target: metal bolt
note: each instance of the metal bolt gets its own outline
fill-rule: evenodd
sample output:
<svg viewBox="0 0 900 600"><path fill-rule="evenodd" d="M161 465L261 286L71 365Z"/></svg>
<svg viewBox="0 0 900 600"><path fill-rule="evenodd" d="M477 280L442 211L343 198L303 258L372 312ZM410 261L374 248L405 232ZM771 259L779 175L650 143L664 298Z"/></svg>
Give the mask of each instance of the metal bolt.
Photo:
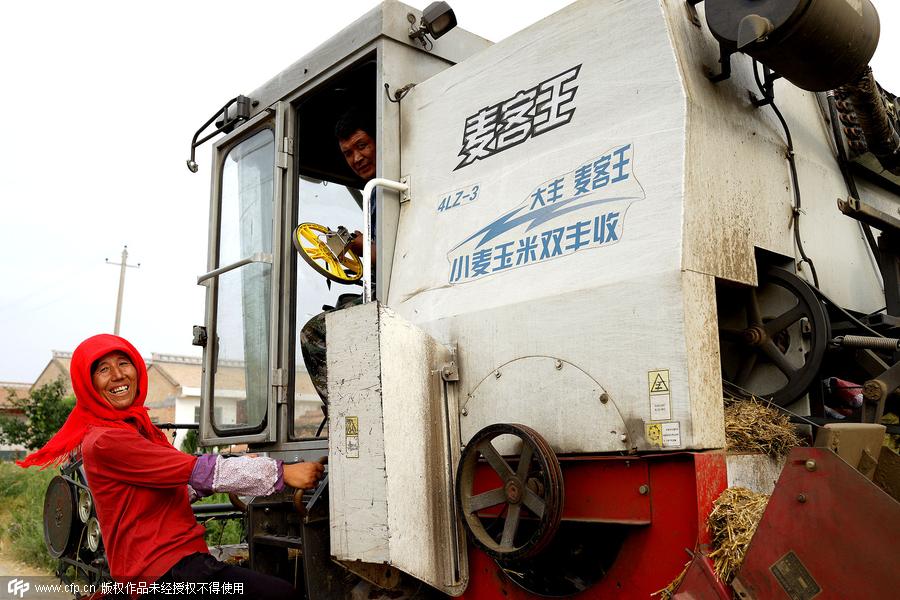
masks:
<svg viewBox="0 0 900 600"><path fill-rule="evenodd" d="M608 403L609 399L609 395L605 392L600 395L599 399L602 404L604 404Z"/></svg>
<svg viewBox="0 0 900 600"><path fill-rule="evenodd" d="M805 467L809 472L813 472L816 471L817 467L815 460L811 459L810 459L805 462Z"/></svg>
<svg viewBox="0 0 900 600"><path fill-rule="evenodd" d="M627 435L624 433L619 436L622 443L625 443L627 440Z"/></svg>
<svg viewBox="0 0 900 600"><path fill-rule="evenodd" d="M468 411L466 407L462 408L461 413L463 416L467 416L468 415Z"/></svg>
<svg viewBox="0 0 900 600"><path fill-rule="evenodd" d="M499 379L501 377L501 373L498 369L495 373L495 378Z"/></svg>
<svg viewBox="0 0 900 600"><path fill-rule="evenodd" d="M647 495L649 492L649 486L645 484L642 484L639 488L638 490L640 495Z"/></svg>
<svg viewBox="0 0 900 600"><path fill-rule="evenodd" d="M802 493L797 496L797 501L800 503L806 503L807 499L805 495L805 494Z"/></svg>
<svg viewBox="0 0 900 600"><path fill-rule="evenodd" d="M555 361L555 367L557 370L561 370L563 365L561 360L556 359L558 360Z"/></svg>

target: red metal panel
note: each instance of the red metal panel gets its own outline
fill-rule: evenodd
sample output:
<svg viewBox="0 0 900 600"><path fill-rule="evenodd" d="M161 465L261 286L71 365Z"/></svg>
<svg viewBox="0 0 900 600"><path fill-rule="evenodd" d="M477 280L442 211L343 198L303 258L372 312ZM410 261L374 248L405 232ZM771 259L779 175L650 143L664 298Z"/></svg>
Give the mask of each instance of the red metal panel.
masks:
<svg viewBox="0 0 900 600"><path fill-rule="evenodd" d="M697 551L685 575L674 596L675 600L731 600L733 595L730 589L715 575L713 563L705 556Z"/></svg>
<svg viewBox="0 0 900 600"><path fill-rule="evenodd" d="M647 462L642 460L617 460L595 461L560 461L564 476L565 496L563 519L629 524L649 524L651 520L650 482ZM641 493L641 486L645 486L645 493Z"/></svg>
<svg viewBox="0 0 900 600"><path fill-rule="evenodd" d="M644 497L634 487L641 478L634 475L636 465L646 468L651 516L650 525L636 525L625 540L614 563L605 577L591 588L574 597L580 600L607 598L646 600L651 594L667 586L681 571L689 558L686 550L694 550L701 536L705 536L705 520L713 499L726 487L725 459L721 452L668 454L642 458L626 457L580 457L576 460L563 460L568 509L570 493L575 495L572 506L596 515L601 514L640 515ZM494 561L469 545L470 584L463 598L470 600L530 600L538 598L510 581ZM631 506L616 508L605 503L604 496ZM590 496L590 503L584 500L583 496ZM571 470L573 483L568 483Z"/></svg>
<svg viewBox="0 0 900 600"><path fill-rule="evenodd" d="M900 593L900 569L897 565L897 544L900 539L900 504L877 487L832 452L821 448L797 448L791 452L737 577L738 584L753 598L802 600L897 598Z"/></svg>
<svg viewBox="0 0 900 600"><path fill-rule="evenodd" d="M609 523L632 524L649 524L651 520L651 507L647 461L637 458L626 459L605 457L585 460L580 457L576 459L561 459L560 463L564 478L565 496L563 519ZM483 464L478 467L474 484L474 494L502 487L499 477L488 465ZM480 516L496 516L501 510L495 507L480 511ZM641 494L641 486L645 486L645 493Z"/></svg>

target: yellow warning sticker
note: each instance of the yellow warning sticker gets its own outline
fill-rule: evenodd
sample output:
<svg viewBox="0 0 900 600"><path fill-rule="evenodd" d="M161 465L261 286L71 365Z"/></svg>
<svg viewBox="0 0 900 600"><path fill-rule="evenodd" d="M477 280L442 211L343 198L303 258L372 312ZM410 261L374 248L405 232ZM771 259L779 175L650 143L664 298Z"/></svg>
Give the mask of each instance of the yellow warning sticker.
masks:
<svg viewBox="0 0 900 600"><path fill-rule="evenodd" d="M656 370L648 372L648 376L649 394L670 394L669 381L669 373L668 368L664 370Z"/></svg>
<svg viewBox="0 0 900 600"><path fill-rule="evenodd" d="M663 447L662 424L654 423L650 423L646 425L646 438L648 443L653 446Z"/></svg>
<svg viewBox="0 0 900 600"><path fill-rule="evenodd" d="M347 436L355 436L359 435L358 417L354 416L349 416L345 418L345 430Z"/></svg>
<svg viewBox="0 0 900 600"><path fill-rule="evenodd" d="M666 421L672 418L671 411L669 369L648 371L648 385L650 409L650 421Z"/></svg>

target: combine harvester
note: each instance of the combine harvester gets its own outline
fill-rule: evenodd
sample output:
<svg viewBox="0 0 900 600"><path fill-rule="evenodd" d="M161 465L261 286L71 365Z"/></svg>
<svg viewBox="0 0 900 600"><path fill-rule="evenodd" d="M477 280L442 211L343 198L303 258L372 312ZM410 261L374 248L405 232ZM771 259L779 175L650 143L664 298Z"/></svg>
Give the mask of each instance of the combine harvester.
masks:
<svg viewBox="0 0 900 600"><path fill-rule="evenodd" d="M870 0L581 0L495 45L461 28L443 1L422 11L388 0L256 90L229 101L194 137L188 166L196 172L195 148L214 136L211 203L206 323L195 328L195 343L204 348L201 444L237 444L287 460L329 458L327 480L311 493L249 499L245 513L250 567L291 580L308 599L456 596L476 600L552 597L645 598L668 585L694 556L676 598L888 598L900 587L894 544L900 537L895 454L881 451L885 407L897 406L900 325L900 101L877 85L867 67L879 38L879 20ZM723 396L757 398L790 412L813 447L794 449L785 461L726 453ZM711 570L706 522L714 501L731 484L773 494L742 566L729 587ZM377 142L376 179L363 182L347 165L333 133L335 122L351 107L372 121ZM324 307L347 303L345 293L361 293L364 302L327 313L328 406L321 404L301 355L301 328ZM364 232L364 257L355 257L340 226Z"/></svg>

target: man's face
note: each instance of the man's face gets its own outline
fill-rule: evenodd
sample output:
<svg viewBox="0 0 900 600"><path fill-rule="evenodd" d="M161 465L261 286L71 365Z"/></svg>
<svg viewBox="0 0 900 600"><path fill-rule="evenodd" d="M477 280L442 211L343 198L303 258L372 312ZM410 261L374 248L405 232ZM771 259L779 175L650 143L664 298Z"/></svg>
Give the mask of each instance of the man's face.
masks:
<svg viewBox="0 0 900 600"><path fill-rule="evenodd" d="M340 148L350 168L363 180L367 181L375 177L375 167L376 149L375 142L364 130L357 130L346 139L339 140Z"/></svg>
<svg viewBox="0 0 900 600"><path fill-rule="evenodd" d="M114 351L103 356L97 361L95 370L92 375L92 382L95 389L112 407L121 410L130 407L136 397L138 390L138 377L137 370L128 356L120 351Z"/></svg>

